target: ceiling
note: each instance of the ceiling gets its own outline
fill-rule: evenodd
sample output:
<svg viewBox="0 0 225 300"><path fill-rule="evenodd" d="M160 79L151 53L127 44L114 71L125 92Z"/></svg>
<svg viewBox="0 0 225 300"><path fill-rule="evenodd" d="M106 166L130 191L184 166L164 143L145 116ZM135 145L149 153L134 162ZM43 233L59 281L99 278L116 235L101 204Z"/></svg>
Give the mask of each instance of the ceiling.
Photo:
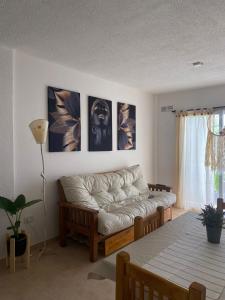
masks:
<svg viewBox="0 0 225 300"><path fill-rule="evenodd" d="M11 48L15 48L36 56L75 68L82 71L107 79L152 92L161 92L216 84L225 83L225 0L103 0L0 0L0 44ZM203 61L204 65L199 68L194 68L191 63L195 61Z"/></svg>

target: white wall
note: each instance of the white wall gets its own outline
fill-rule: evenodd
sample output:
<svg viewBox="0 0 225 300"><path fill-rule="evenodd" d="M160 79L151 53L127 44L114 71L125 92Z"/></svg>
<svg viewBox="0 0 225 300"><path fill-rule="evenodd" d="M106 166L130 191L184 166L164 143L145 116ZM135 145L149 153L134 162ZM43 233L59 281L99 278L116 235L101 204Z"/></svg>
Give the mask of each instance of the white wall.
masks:
<svg viewBox="0 0 225 300"><path fill-rule="evenodd" d="M156 120L155 145L155 178L157 182L175 186L175 141L176 135L175 114L171 112L161 112L161 107L164 106L173 105L178 110L202 107L211 107L225 105L225 85L218 86L210 87L162 94L154 95Z"/></svg>
<svg viewBox="0 0 225 300"><path fill-rule="evenodd" d="M13 184L14 172L13 165L14 161L13 156L13 55L12 51L4 48L0 48L0 110L0 195L6 197L13 197ZM4 243L5 226L7 219L4 212L0 210L0 257Z"/></svg>
<svg viewBox="0 0 225 300"><path fill-rule="evenodd" d="M81 115L82 139L81 152L63 153L49 153L46 146L45 153L47 182L47 197L49 213L48 232L48 237L50 238L57 235L57 205L58 197L56 187L56 180L60 177L64 175L103 171L111 170L138 163L142 166L144 174L147 180L153 181L153 151L152 147L153 143L153 101L150 95L146 93L92 76L49 62L32 57L16 51L15 60L15 160L15 194L24 193L30 199L41 197L41 181L39 176L41 169L41 161L39 147L34 141L30 131L28 125L33 119L40 118L47 118L47 86L50 85L56 87L79 91L81 95ZM88 135L87 128L87 99L88 95L102 97L113 101L113 152L87 152L87 146ZM136 105L137 125L137 151L116 151L116 127L117 123L116 116L116 101L123 101ZM32 236L33 242L41 241L42 237L41 227L43 223L41 205L29 209L25 214L34 216L34 223L32 226Z"/></svg>
<svg viewBox="0 0 225 300"><path fill-rule="evenodd" d="M13 54L11 50L0 48L0 105L0 166L1 170L0 175L0 195L4 195L7 197L11 197L13 194L13 84Z"/></svg>

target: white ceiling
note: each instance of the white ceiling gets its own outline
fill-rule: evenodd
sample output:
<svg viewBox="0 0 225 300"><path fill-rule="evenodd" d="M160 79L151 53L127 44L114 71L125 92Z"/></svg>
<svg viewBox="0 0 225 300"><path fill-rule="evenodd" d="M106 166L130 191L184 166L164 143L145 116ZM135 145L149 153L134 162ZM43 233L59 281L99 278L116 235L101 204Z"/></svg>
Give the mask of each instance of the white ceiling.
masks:
<svg viewBox="0 0 225 300"><path fill-rule="evenodd" d="M156 92L225 83L225 0L219 0L88 0L0 0L0 44L11 48L15 48L36 56L69 66L97 76L149 91ZM194 69L191 63L195 61L204 61L204 67Z"/></svg>

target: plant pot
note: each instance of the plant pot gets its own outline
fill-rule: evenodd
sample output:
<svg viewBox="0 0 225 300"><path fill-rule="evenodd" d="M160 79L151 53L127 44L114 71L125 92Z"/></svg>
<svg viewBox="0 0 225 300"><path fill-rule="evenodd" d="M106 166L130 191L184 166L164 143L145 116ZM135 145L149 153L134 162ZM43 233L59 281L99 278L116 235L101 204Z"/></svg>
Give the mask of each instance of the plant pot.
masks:
<svg viewBox="0 0 225 300"><path fill-rule="evenodd" d="M9 239L7 241L7 249L8 255L10 252L10 239L12 238L15 239L15 257L20 256L24 255L24 254L26 250L27 242L27 238L25 234L24 233L20 233L18 238L17 239L14 235L9 237L11 238Z"/></svg>
<svg viewBox="0 0 225 300"><path fill-rule="evenodd" d="M218 244L220 243L221 234L222 230L222 227L212 227L206 226L206 227L208 242Z"/></svg>

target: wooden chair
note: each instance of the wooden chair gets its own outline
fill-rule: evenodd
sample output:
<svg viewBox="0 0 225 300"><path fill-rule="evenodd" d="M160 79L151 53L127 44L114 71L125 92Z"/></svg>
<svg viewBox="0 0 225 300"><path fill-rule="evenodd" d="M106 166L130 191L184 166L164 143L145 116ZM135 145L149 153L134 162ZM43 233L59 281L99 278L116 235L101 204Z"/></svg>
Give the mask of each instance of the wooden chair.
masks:
<svg viewBox="0 0 225 300"><path fill-rule="evenodd" d="M221 211L225 210L225 203L223 199L224 198L218 198L217 201L217 209L219 210L223 210Z"/></svg>
<svg viewBox="0 0 225 300"><path fill-rule="evenodd" d="M163 300L165 299L170 300L206 300L206 288L202 285L198 283L194 282L190 285L189 289L185 289L142 268L130 262L130 257L128 253L123 251L117 254L116 265L116 300Z"/></svg>
<svg viewBox="0 0 225 300"><path fill-rule="evenodd" d="M139 239L145 235L150 233L157 229L163 225L164 225L164 207L160 206L161 207L158 207L156 212L153 214L145 218L143 218L139 216L136 217L134 221L134 240L138 240Z"/></svg>

